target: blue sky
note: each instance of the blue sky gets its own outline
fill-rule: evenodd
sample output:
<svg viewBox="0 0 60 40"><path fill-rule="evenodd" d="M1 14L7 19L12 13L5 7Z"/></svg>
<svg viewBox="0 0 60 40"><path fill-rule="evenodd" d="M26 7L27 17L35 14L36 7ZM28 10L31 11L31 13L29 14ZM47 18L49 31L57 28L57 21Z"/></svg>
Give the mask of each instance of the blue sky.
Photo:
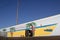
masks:
<svg viewBox="0 0 60 40"><path fill-rule="evenodd" d="M40 19L43 18L54 15L59 14L60 14L60 0L20 0L19 3L20 1L19 6L19 14L18 18L19 16L18 22L19 20L19 24L27 22L34 20ZM0 28L8 27L14 25L16 25L16 10L17 4L17 0L0 0Z"/></svg>

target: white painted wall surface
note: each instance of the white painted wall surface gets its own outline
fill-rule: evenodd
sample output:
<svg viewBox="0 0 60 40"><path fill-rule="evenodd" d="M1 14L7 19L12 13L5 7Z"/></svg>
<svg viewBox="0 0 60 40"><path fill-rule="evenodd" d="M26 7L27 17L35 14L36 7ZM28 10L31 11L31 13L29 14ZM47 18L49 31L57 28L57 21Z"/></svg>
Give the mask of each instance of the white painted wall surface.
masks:
<svg viewBox="0 0 60 40"><path fill-rule="evenodd" d="M56 35L60 35L60 14L52 16L46 18L40 19L33 21L21 24L13 26L6 28L8 33L8 30L9 32L11 27L15 27L16 29L17 30L26 29L26 24L29 23L34 22L38 25L36 26L41 26L41 23L43 25L47 25L57 23L57 27L55 29L52 33L51 36L54 35L52 36ZM4 28L3 27L3 29L4 29ZM2 32L2 29L1 30Z"/></svg>

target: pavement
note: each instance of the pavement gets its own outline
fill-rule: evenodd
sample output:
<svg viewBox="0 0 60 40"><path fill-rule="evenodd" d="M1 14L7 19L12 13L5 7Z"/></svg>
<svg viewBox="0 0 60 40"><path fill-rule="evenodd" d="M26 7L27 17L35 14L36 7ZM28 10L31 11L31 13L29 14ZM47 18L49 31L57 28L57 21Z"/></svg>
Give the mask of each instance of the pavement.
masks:
<svg viewBox="0 0 60 40"><path fill-rule="evenodd" d="M51 36L49 37L0 37L0 40L60 40L60 36Z"/></svg>

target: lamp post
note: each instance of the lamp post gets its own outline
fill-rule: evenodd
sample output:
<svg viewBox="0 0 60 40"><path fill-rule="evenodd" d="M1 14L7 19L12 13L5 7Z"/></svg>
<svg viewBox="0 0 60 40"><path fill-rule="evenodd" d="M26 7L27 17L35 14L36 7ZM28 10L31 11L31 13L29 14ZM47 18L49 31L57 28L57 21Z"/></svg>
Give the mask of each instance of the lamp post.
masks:
<svg viewBox="0 0 60 40"><path fill-rule="evenodd" d="M17 4L16 13L16 26L18 23L18 16L19 4L19 0L17 0Z"/></svg>

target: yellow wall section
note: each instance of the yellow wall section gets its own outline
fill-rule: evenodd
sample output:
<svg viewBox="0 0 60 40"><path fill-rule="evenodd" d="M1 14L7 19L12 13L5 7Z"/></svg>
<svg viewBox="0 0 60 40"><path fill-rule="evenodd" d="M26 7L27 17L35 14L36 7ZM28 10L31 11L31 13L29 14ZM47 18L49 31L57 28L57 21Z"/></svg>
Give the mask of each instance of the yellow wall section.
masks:
<svg viewBox="0 0 60 40"><path fill-rule="evenodd" d="M53 26L44 27L40 28L36 28L35 31L34 37L35 36L46 36L51 34L53 32L43 31L46 29L50 29L54 30L56 26L57 25L53 25ZM25 36L25 31L24 30L20 30L22 31L13 32L13 37L18 37ZM8 37L11 37L11 33L9 31L8 33Z"/></svg>
<svg viewBox="0 0 60 40"><path fill-rule="evenodd" d="M45 27L41 28L37 28L35 31L35 36L46 36L51 34L53 32L43 31L46 29L50 29L54 30L56 26L49 26L51 27L47 27L43 28Z"/></svg>
<svg viewBox="0 0 60 40"><path fill-rule="evenodd" d="M25 36L25 31L23 30L21 31L13 32L13 37L20 37ZM7 35L9 36L7 37L11 37L11 33L9 31Z"/></svg>

